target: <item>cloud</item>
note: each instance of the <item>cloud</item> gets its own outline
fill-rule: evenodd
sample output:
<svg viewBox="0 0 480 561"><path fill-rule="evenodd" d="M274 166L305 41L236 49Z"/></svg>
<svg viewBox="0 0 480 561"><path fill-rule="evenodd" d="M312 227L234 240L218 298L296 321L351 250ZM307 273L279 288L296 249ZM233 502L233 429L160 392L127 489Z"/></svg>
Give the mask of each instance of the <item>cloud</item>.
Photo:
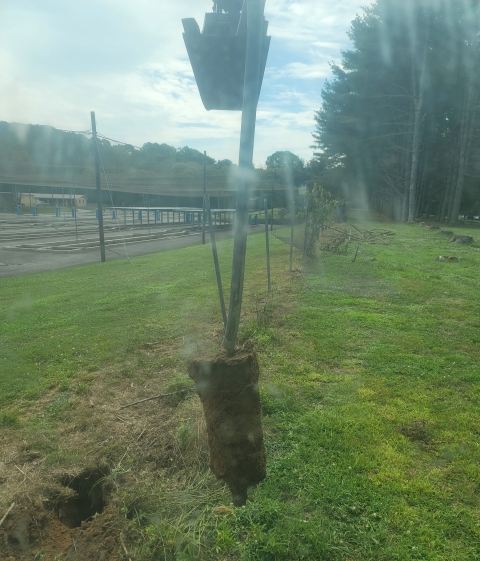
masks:
<svg viewBox="0 0 480 561"><path fill-rule="evenodd" d="M266 7L266 16L271 19L269 30L271 34L279 39L288 41L291 47L297 45L297 48L303 50L307 46L321 38L324 42L328 37L328 43L338 46L345 43L345 34L350 22L360 10L361 1L355 0L342 0L335 2L320 2L316 0L305 0L301 2L289 0L268 0Z"/></svg>
<svg viewBox="0 0 480 561"><path fill-rule="evenodd" d="M324 79L331 75L329 63L309 64L302 62L293 62L287 64L283 67L269 68L269 76L276 80L287 78L290 78L298 80Z"/></svg>
<svg viewBox="0 0 480 561"><path fill-rule="evenodd" d="M215 158L237 160L240 129L240 113L234 112L204 111L182 39L182 17L195 17L201 26L205 12L212 8L209 0L185 0L167 3L156 0L85 0L78 2L59 0L3 0L0 5L0 120L49 125L64 129L84 130L89 128L90 110L96 110L99 131L107 136L139 145L149 141L164 142L177 146L186 145L209 152ZM311 133L314 127L313 113L321 104L320 92L325 78L330 76L329 62L340 59L340 50L349 44L346 32L358 9L358 1L345 0L332 4L317 1L267 0L266 11L272 43L259 106L255 158L257 164L264 162L267 156L277 150L290 150L307 159L311 156Z"/></svg>

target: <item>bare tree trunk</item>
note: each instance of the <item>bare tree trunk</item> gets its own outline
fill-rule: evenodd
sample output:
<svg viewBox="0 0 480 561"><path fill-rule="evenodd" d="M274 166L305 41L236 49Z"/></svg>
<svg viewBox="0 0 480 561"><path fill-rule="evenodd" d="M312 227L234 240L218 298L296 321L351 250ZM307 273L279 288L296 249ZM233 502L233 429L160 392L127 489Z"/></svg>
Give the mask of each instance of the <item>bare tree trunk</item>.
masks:
<svg viewBox="0 0 480 561"><path fill-rule="evenodd" d="M397 196L395 199L395 220L398 221L402 221L403 218L404 200L403 196Z"/></svg>
<svg viewBox="0 0 480 561"><path fill-rule="evenodd" d="M453 205L455 192L456 182L458 177L458 173L460 160L460 149L462 137L462 130L460 129L455 146L455 150L453 164L453 169L450 183L449 188L449 193L447 201L447 209L445 222L450 223L453 213Z"/></svg>
<svg viewBox="0 0 480 561"><path fill-rule="evenodd" d="M431 180L428 185L428 186L426 190L425 200L426 198L425 211L425 215L427 220L429 219L431 207L432 189L433 180Z"/></svg>
<svg viewBox="0 0 480 561"><path fill-rule="evenodd" d="M455 156L456 152L455 149L450 151L450 155L447 175L446 175L444 191L443 192L442 203L439 207L437 217L437 221L444 223L448 207L448 203L450 195L451 185L452 179L454 174L455 162ZM455 146L457 141L454 141Z"/></svg>
<svg viewBox="0 0 480 561"><path fill-rule="evenodd" d="M473 133L476 114L476 108L478 101L478 94L473 87L473 79L470 75L465 99L465 103L463 117L463 123L461 136L459 160L458 173L457 180L453 196L452 210L450 218L450 224L455 224L458 220L464 184L466 168L468 161L469 150Z"/></svg>
<svg viewBox="0 0 480 561"><path fill-rule="evenodd" d="M412 117L409 121L409 128L408 133L406 136L405 154L404 173L404 181L402 201L402 212L401 221L406 223L408 218L409 198L409 185L411 173L411 142L410 138L412 137L413 129L413 114Z"/></svg>
<svg viewBox="0 0 480 561"><path fill-rule="evenodd" d="M420 161L421 176L421 180L418 191L416 210L415 213L416 217L422 214L423 209L425 200L426 184L426 178L428 159L429 152L428 139L429 138L425 137L423 143L422 157Z"/></svg>
<svg viewBox="0 0 480 561"><path fill-rule="evenodd" d="M426 198L425 211L426 218L428 219L430 215L432 204L432 196L433 180L434 182L433 175L430 180L426 189L426 193L425 198ZM439 160L439 154L438 145L436 150L435 148L435 144L433 144L432 148L434 152L434 158L432 168L432 172L436 170Z"/></svg>
<svg viewBox="0 0 480 561"><path fill-rule="evenodd" d="M412 160L410 180L409 191L408 223L413 223L416 217L417 181L417 176L419 157L420 135L420 130L422 119L425 86L427 53L428 29L425 41L420 78L419 89L418 96L416 90L416 83L414 63L412 59L412 71L415 109L414 110L414 126L412 148Z"/></svg>

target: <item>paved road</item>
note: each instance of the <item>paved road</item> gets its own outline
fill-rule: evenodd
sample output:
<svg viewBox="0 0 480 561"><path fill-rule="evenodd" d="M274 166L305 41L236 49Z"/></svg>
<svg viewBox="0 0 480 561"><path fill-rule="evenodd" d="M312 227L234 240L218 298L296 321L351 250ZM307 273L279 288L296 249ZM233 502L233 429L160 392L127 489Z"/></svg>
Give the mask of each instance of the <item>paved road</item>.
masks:
<svg viewBox="0 0 480 561"><path fill-rule="evenodd" d="M100 262L100 247L88 247L81 250L55 250L49 247L75 242L75 232L71 222L66 224L65 232L55 226L54 220L51 217L41 218L41 220L33 221L28 217L18 221L16 216L9 217L3 214L0 221L0 278L44 272ZM188 235L181 233L186 231L185 225L169 225L161 228L151 228L152 233L157 233L168 228L168 238L134 241L134 235L149 233L148 226L120 233L118 231L106 231L106 241L115 237L119 242L106 246L106 260L125 259L127 253L130 259L137 256L201 244L201 233L190 229ZM99 235L94 232L95 221L84 220L79 228L79 240L91 240ZM233 236L233 229L217 232L216 237L219 240ZM263 226L250 226L249 233L259 232ZM61 220L56 223L57 226L61 225ZM125 245L120 238L125 238ZM209 241L208 229L206 238Z"/></svg>

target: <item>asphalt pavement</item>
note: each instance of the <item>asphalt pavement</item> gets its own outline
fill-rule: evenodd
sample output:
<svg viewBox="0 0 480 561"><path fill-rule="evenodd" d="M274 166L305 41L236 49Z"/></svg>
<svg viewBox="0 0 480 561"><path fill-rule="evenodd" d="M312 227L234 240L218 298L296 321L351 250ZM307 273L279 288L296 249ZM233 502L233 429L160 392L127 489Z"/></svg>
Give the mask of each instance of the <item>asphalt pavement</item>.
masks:
<svg viewBox="0 0 480 561"><path fill-rule="evenodd" d="M100 249L98 243L98 226L93 213L86 211L78 214L77 226L71 216L66 214L56 217L49 215L41 215L37 217L2 214L0 218L0 278L43 272L92 264L100 262ZM119 229L118 223L108 218L105 222L106 260L132 259L138 256L191 246L200 245L202 239L201 230L184 223L177 224L147 225ZM216 231L216 240L233 237L233 228ZM259 232L263 226L250 226L249 233ZM206 233L206 242L209 243L208 227Z"/></svg>

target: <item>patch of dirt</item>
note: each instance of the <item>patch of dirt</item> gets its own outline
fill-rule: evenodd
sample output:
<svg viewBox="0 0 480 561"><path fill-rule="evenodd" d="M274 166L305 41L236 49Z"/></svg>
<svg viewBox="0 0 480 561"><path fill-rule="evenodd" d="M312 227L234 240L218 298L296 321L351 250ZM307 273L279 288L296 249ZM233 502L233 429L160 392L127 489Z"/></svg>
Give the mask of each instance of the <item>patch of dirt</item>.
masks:
<svg viewBox="0 0 480 561"><path fill-rule="evenodd" d="M194 429L197 416L202 422L194 435L200 442L205 431L200 402L193 391L187 399L148 401L120 411L122 405L163 393L180 378L178 368L185 359L176 355L181 345L171 346L169 352L158 343L153 346L161 357L153 373L149 364L144 373L136 367L134 379L113 368L97 371L87 387L79 381L79 392L75 386L66 391L52 391L21 412L22 427L14 429L0 428L0 521L13 501L14 506L0 526L0 560L29 561L42 559L46 561L117 561L126 559L124 545L128 546L128 539L123 540L122 531L128 537L127 524L121 496L126 490L160 482L168 489L174 483L178 468L200 459L205 470L207 463L206 455L195 449L193 459L188 458L189 449L178 455L178 428L190 424ZM38 431L37 424L47 428Z"/></svg>
<svg viewBox="0 0 480 561"><path fill-rule="evenodd" d="M70 528L61 521L54 512L48 510L39 505L31 505L27 507L18 506L14 509L0 529L0 550L1 560L11 558L16 561L31 561L41 559L48 561L59 559L71 561L118 561L123 558L118 554L121 529L118 524L118 519L115 509L108 509L93 519L82 521L80 527Z"/></svg>
<svg viewBox="0 0 480 561"><path fill-rule="evenodd" d="M99 468L92 470L87 470L75 476L65 475L61 478L60 483L66 488L72 491L72 496L58 500L55 508L58 518L63 524L69 528L73 528L80 527L83 522L102 513L105 506L105 496L102 482L109 471L108 468Z"/></svg>
<svg viewBox="0 0 480 561"><path fill-rule="evenodd" d="M422 420L415 420L407 424L402 425L398 428L399 432L412 441L428 444L430 440L429 430L428 432L426 421Z"/></svg>
<svg viewBox="0 0 480 561"><path fill-rule="evenodd" d="M470 244L474 242L474 240L472 236L466 235L454 235L449 241L454 243L465 244Z"/></svg>
<svg viewBox="0 0 480 561"><path fill-rule="evenodd" d="M245 504L247 496L247 488L266 478L266 456L264 447L258 384L259 378L259 367L255 351L244 348L232 356L222 352L210 360L202 358L192 359L188 369L189 375L195 382L196 388L202 402L207 425L208 441L210 452L210 468L216 476L227 483L231 491L234 504L238 506Z"/></svg>
<svg viewBox="0 0 480 561"><path fill-rule="evenodd" d="M454 256L440 256L436 258L436 261L451 262L458 262L462 259L461 258Z"/></svg>

